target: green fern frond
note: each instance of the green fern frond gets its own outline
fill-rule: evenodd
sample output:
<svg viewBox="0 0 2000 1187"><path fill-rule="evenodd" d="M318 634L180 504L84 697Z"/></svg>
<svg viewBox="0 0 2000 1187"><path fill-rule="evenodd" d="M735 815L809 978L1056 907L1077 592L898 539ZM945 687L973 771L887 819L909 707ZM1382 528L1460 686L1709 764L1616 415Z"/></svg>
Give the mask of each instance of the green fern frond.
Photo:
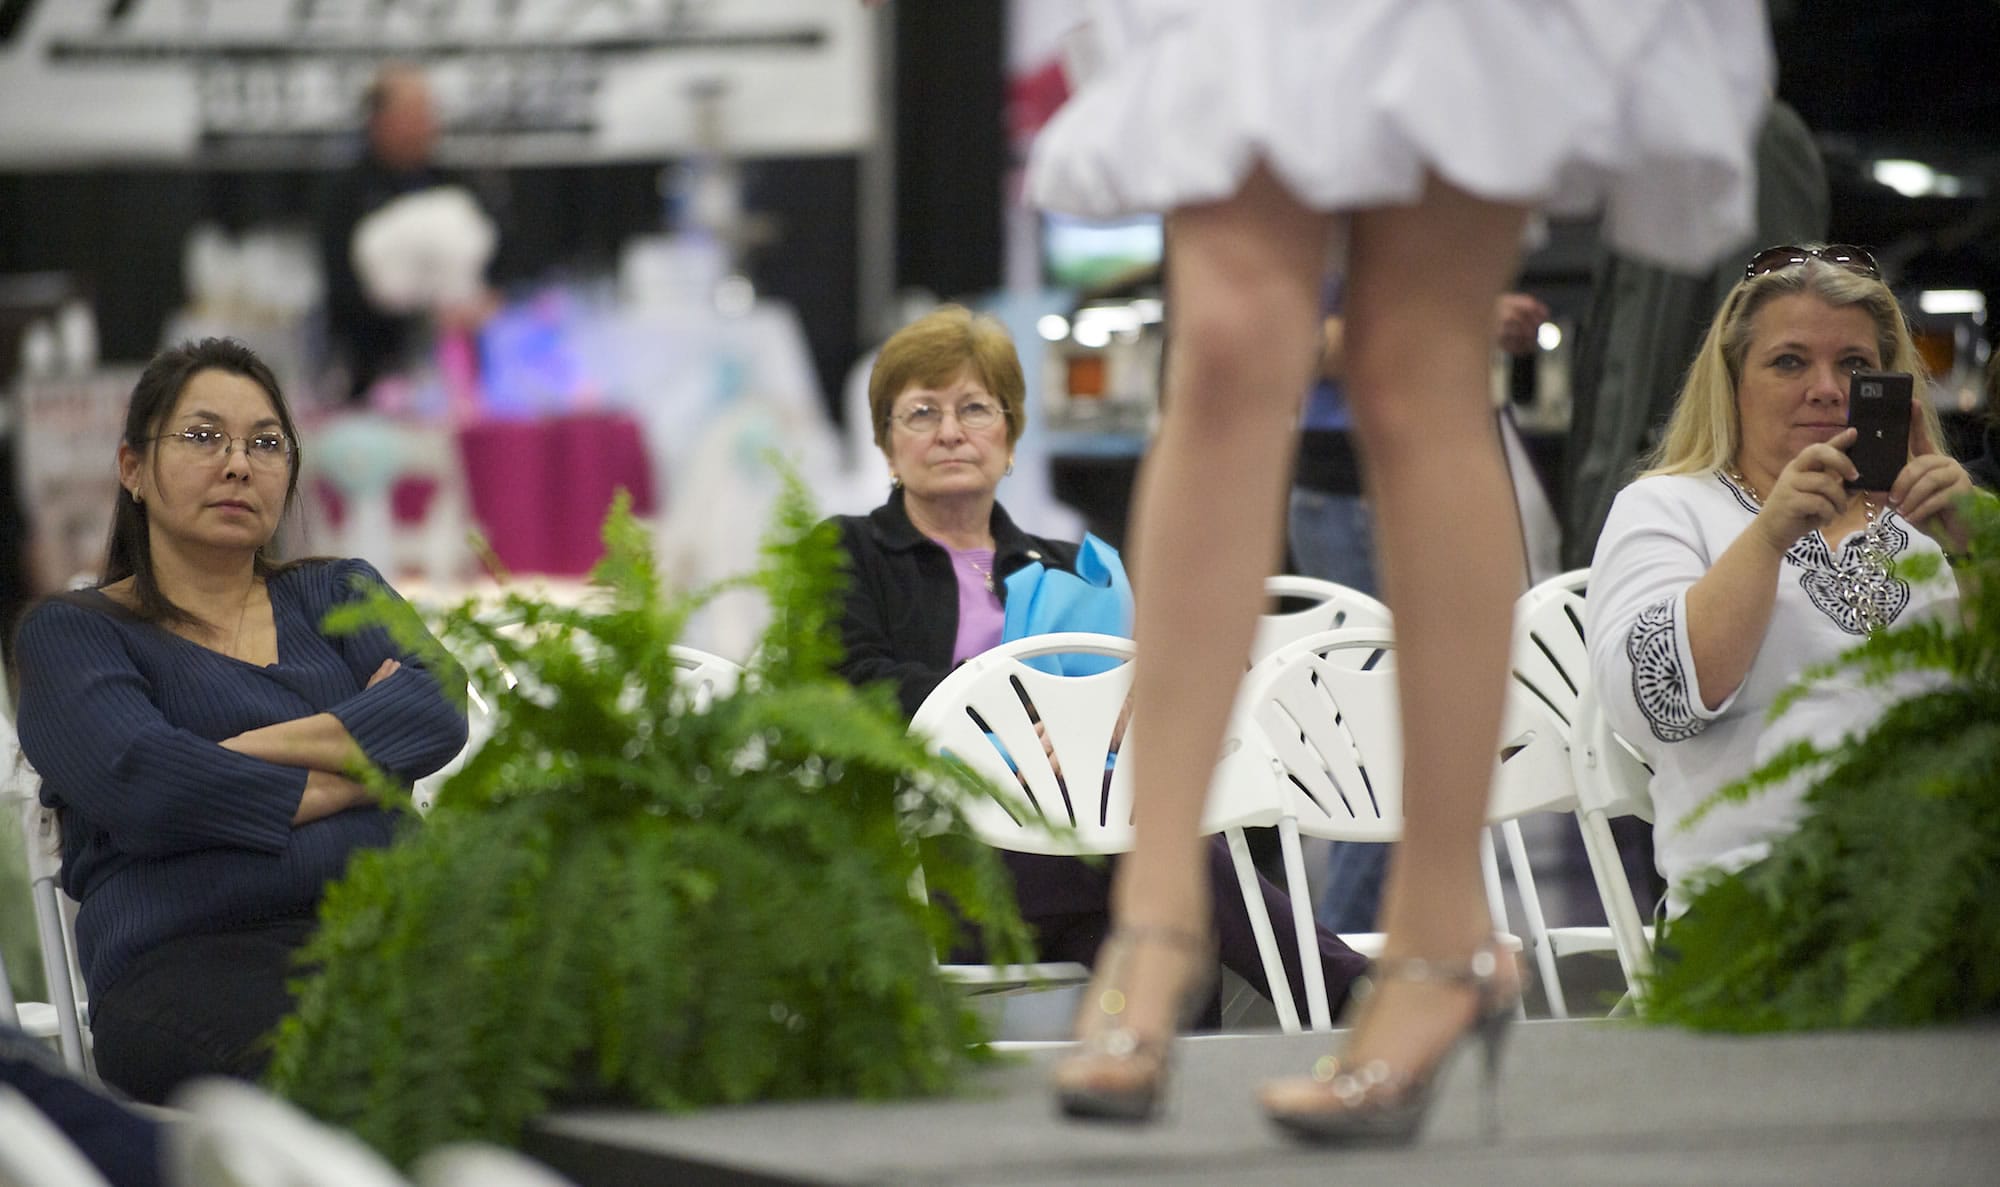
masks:
<svg viewBox="0 0 2000 1187"><path fill-rule="evenodd" d="M996 852L968 838L955 805L990 790L960 764L931 756L909 736L884 690L853 690L835 676L841 559L796 479L789 476L754 584L770 596L773 618L752 671L734 692L698 706L681 686L669 649L710 590L670 595L659 581L648 534L620 497L605 525L606 556L591 575L602 595L582 606L556 606L510 593L497 608L468 603L444 613L435 628L493 714L493 735L441 789L437 808L387 850L358 855L326 896L294 1015L281 1026L269 1080L277 1090L405 1163L433 1145L462 1138L512 1142L527 1119L561 1103L604 1100L662 1109L793 1096L884 1096L941 1091L983 1056L978 1018L936 971L936 954L953 943L954 917L910 891L919 867L933 890L950 896L999 961L1025 960L1029 941ZM352 628L389 620L386 601L345 612Z"/></svg>
<svg viewBox="0 0 2000 1187"><path fill-rule="evenodd" d="M836 619L845 578L837 531L831 524L821 522L803 485L795 473L781 468L784 483L775 508L773 525L761 545L763 564L755 580L768 597L772 615L752 669L758 682L784 685L829 674L841 658Z"/></svg>
<svg viewBox="0 0 2000 1187"><path fill-rule="evenodd" d="M1798 742L1703 803L1696 815L1804 776L1813 778L1798 828L1775 842L1765 861L1690 887L1689 909L1660 933L1658 969L1647 986L1647 1016L1655 1021L1725 1031L1916 1025L2000 1013L2000 657L2000 504L1983 496L1963 504L1972 546L1956 570L1962 613L1958 619L1915 622L1877 634L1836 661L1810 670L1773 708L1774 717L1826 679L1881 685L1905 676L1922 675L1924 690L1892 703L1867 731L1825 747Z"/></svg>

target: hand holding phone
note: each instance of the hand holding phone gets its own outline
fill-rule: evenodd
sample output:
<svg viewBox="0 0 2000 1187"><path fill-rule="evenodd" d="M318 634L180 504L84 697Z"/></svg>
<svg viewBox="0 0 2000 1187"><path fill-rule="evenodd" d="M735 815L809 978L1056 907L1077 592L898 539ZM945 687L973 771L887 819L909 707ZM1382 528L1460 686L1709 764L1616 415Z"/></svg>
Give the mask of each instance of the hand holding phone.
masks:
<svg viewBox="0 0 2000 1187"><path fill-rule="evenodd" d="M1858 478L1845 484L1849 490L1888 492L1908 460L1910 421L1913 405L1914 378L1910 373L1860 370L1851 373L1847 423L1857 430L1857 437L1847 453L1859 472Z"/></svg>

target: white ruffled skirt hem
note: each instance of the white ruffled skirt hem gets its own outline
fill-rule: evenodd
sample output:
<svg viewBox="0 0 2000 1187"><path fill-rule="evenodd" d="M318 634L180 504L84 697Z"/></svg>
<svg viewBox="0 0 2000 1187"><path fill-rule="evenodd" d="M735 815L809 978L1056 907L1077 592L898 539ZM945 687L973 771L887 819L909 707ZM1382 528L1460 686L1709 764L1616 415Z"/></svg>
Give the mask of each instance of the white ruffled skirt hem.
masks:
<svg viewBox="0 0 2000 1187"><path fill-rule="evenodd" d="M1349 210L1414 202L1431 172L1477 195L1568 215L1604 210L1606 236L1626 253L1695 269L1748 236L1755 216L1751 146L1768 98L1770 52L1761 4L1740 0L1107 0L1096 8L1105 64L1037 138L1030 161L1029 196L1039 206L1099 217L1199 204L1229 197L1260 160L1303 202L1321 211Z"/></svg>

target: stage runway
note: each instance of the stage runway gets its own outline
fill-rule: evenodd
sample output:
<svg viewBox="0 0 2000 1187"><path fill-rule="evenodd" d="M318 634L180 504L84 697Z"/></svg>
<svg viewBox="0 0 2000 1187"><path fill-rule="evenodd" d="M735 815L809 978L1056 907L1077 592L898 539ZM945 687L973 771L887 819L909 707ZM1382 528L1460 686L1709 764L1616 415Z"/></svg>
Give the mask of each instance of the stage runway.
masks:
<svg viewBox="0 0 2000 1187"><path fill-rule="evenodd" d="M552 1115L534 1127L525 1148L584 1184L1101 1184L1282 1184L1336 1181L1353 1184L2000 1184L2000 1026L1751 1038L1711 1037L1613 1022L1538 1022L1516 1024L1502 1084L1503 1131L1497 1144L1485 1144L1480 1131L1477 1058L1460 1058L1446 1076L1438 1111L1421 1146L1409 1151L1315 1151L1286 1142L1259 1117L1252 1095L1260 1079L1304 1070L1329 1043L1325 1036L1228 1036L1182 1042L1170 1111L1151 1126L1121 1127L1067 1123L1056 1116L1044 1083L1057 1049L1029 1050L1011 1065L981 1074L963 1096L910 1102L765 1105L670 1116L632 1111L576 1111Z"/></svg>

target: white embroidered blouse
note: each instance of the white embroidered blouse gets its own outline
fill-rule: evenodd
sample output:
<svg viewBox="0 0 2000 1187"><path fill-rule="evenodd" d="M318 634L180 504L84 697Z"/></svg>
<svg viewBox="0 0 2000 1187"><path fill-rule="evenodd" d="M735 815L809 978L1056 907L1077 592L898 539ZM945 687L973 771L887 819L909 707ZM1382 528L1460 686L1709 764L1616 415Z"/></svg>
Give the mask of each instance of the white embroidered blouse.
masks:
<svg viewBox="0 0 2000 1187"><path fill-rule="evenodd" d="M1806 667L1835 658L1864 639L1867 627L1849 592L1858 587L1884 623L1894 627L1920 615L1956 614L1957 588L1950 571L1917 585L1868 564L1861 530L1832 547L1817 531L1800 538L1783 559L1770 625L1743 683L1715 709L1706 709L1690 651L1686 620L1686 591L1748 526L1758 511L1752 496L1718 473L1646 477L1624 489L1613 504L1593 558L1584 622L1593 679L1611 726L1646 750L1654 768L1655 862L1669 885L1669 911L1684 910L1686 880L1704 867L1736 870L1767 855L1770 840L1795 826L1809 779L1803 777L1761 793L1744 804L1718 807L1689 829L1680 821L1716 790L1756 768L1801 737L1828 746L1846 733L1863 731L1894 701L1929 686L1924 678L1906 677L1885 686L1865 687L1849 676L1819 686L1775 722L1766 720L1773 701ZM1887 508L1878 523L1881 542L1893 561L1921 552L1941 553L1938 543Z"/></svg>

